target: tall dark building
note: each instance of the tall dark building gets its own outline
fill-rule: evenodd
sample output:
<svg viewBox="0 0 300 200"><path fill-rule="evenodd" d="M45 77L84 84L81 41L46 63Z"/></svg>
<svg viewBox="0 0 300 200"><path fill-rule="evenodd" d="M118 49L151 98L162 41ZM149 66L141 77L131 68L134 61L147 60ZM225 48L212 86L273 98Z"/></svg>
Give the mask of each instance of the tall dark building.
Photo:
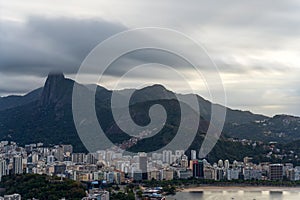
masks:
<svg viewBox="0 0 300 200"><path fill-rule="evenodd" d="M66 170L66 165L64 164L60 164L58 165L54 165L54 174L56 175L60 174L64 174Z"/></svg>
<svg viewBox="0 0 300 200"><path fill-rule="evenodd" d="M192 166L193 172L193 177L196 178L204 178L204 165L202 160L193 160L192 162L193 168Z"/></svg>
<svg viewBox="0 0 300 200"><path fill-rule="evenodd" d="M83 153L73 153L72 156L72 162L75 163L84 163L85 154Z"/></svg>
<svg viewBox="0 0 300 200"><path fill-rule="evenodd" d="M13 174L22 174L23 172L22 160L22 156L18 155L17 155L13 157Z"/></svg>
<svg viewBox="0 0 300 200"><path fill-rule="evenodd" d="M142 178L143 180L147 180L148 178L147 162L147 155L145 153L141 153L139 157L139 163L140 169L142 172Z"/></svg>
<svg viewBox="0 0 300 200"><path fill-rule="evenodd" d="M283 178L283 165L281 164L272 164L269 166L270 170L269 175L270 180L282 180Z"/></svg>

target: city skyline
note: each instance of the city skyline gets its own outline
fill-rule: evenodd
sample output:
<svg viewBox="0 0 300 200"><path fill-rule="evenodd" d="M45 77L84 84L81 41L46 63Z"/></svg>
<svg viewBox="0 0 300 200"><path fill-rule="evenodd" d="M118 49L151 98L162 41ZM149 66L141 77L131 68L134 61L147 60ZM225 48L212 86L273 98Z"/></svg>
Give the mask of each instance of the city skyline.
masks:
<svg viewBox="0 0 300 200"><path fill-rule="evenodd" d="M230 160L226 158L220 158L218 161L210 162L205 159L201 159L192 154L196 150L191 150L191 157L187 156L185 151L179 150L172 151L168 150L149 154L142 152L132 155L125 155L121 149L107 149L89 153L79 152L73 152L73 146L66 144L48 146L41 143L26 144L24 147L19 145L12 141L0 141L0 182L2 176L13 174L21 174L25 173L34 174L42 174L53 175L72 179L76 181L97 181L104 180L110 183L117 183L126 182L125 179L131 179L136 181L149 180L162 180L185 179L193 178L211 180L235 180L239 179L250 180L272 180L270 181L282 180L286 177L293 181L300 180L300 167L288 162L275 163L269 162L253 162L253 158L247 156L240 160ZM112 173L123 173L116 176ZM270 151L273 151L270 145Z"/></svg>
<svg viewBox="0 0 300 200"><path fill-rule="evenodd" d="M85 184L81 188L82 194L78 193L76 197L84 199L93 199L99 196L104 199L110 199L121 192L127 193L129 187L136 186L131 192L133 195L132 199L143 199L143 197L152 197L156 199L162 200L166 197L178 194L188 194L189 191L226 191L229 187L231 192L242 189L245 191L266 191L268 187L273 186L272 191L281 192L288 188L288 191L299 191L297 186L300 180L300 167L298 164L290 163L289 160L277 162L255 161L253 157L245 157L235 160L224 158L210 162L205 159L199 159L195 154L196 150L190 149L190 158L185 154L189 153L182 150L167 150L150 154L139 152L134 155L125 155L121 149L116 149L112 148L93 152L73 152L73 145L67 144L51 145L49 146L42 143L33 143L22 146L12 141L0 141L0 183L4 182L4 189L6 181L10 185L9 179L23 179L27 180L38 178L37 181L44 177L48 182L48 187L55 187L55 184L63 184L64 181ZM35 197L41 193L34 193L28 194L20 189L15 194L4 195L4 199L14 198L21 199L21 194L25 196ZM275 156L281 156L280 152L285 150L278 149L274 143L266 144L269 153L262 157L268 157L272 152ZM25 187L28 189L28 185L33 184L32 181ZM255 148L254 144L252 140L251 145Z"/></svg>

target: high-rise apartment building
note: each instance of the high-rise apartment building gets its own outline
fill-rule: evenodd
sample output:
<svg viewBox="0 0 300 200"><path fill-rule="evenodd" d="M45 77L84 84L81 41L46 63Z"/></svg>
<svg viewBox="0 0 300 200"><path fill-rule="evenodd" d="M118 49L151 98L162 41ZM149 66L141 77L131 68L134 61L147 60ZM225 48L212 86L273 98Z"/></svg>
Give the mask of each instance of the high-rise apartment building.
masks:
<svg viewBox="0 0 300 200"><path fill-rule="evenodd" d="M269 179L272 180L282 180L283 178L283 165L281 164L271 164L269 167Z"/></svg>
<svg viewBox="0 0 300 200"><path fill-rule="evenodd" d="M2 176L4 176L8 174L7 171L7 164L5 159L0 159L0 182L2 180Z"/></svg>
<svg viewBox="0 0 300 200"><path fill-rule="evenodd" d="M13 169L12 173L15 174L22 174L23 172L22 160L22 156L18 155L17 155L13 157Z"/></svg>

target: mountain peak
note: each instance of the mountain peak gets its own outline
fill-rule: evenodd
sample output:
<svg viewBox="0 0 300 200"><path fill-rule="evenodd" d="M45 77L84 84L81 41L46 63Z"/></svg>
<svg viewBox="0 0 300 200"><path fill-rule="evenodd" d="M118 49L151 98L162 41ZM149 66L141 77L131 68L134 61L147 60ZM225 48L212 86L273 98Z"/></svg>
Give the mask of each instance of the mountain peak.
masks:
<svg viewBox="0 0 300 200"><path fill-rule="evenodd" d="M167 90L163 85L159 84L153 84L153 85L142 88L141 90L150 89L151 89L154 90L152 89L159 90Z"/></svg>
<svg viewBox="0 0 300 200"><path fill-rule="evenodd" d="M50 81L60 81L65 79L65 77L63 73L61 72L51 72L48 74L47 81L49 80Z"/></svg>
<svg viewBox="0 0 300 200"><path fill-rule="evenodd" d="M167 90L163 85L157 84L153 84L155 85L145 87L141 89L135 91L131 97L132 103L144 102L149 101L167 99L176 99L176 98L175 94L171 91Z"/></svg>
<svg viewBox="0 0 300 200"><path fill-rule="evenodd" d="M60 91L63 87L65 79L66 80L64 75L62 74L64 73L56 72L50 72L48 76L44 86L41 98L41 104L44 106L46 106L52 103L56 103L58 99L58 91Z"/></svg>

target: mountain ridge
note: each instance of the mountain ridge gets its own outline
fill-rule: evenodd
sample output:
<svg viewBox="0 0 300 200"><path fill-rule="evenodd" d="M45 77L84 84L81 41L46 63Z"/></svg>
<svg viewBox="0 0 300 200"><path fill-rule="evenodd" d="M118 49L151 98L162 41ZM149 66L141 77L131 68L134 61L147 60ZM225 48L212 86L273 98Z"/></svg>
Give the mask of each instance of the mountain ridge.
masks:
<svg viewBox="0 0 300 200"><path fill-rule="evenodd" d="M72 90L74 84L78 84L85 92L92 92L89 86L82 85L70 79L65 78L63 74L50 74L45 83L45 86L27 94L23 98L30 94L31 97L21 103L11 103L4 109L5 106L0 107L0 139L11 140L24 144L30 142L43 142L47 144L69 143L74 145L75 151L84 151L85 148L77 134L72 115ZM287 143L300 140L300 118L286 115L279 115L272 118L261 115L256 115L248 111L241 111L227 108L227 116L223 132L222 137L270 141L281 141ZM156 139L141 139L136 146L130 147L132 149L140 150L142 146L156 143L153 148L157 148L161 145L167 144L174 136L178 127L178 118L181 114L176 111L178 110L176 101L174 101L175 93L167 89L161 85L157 84L140 89L122 90L116 92L119 97L133 93L130 99L131 116L136 123L143 125L149 123L148 109L155 104L162 104L171 114L166 128L158 135ZM116 143L120 144L132 138L119 128L111 113L111 99L112 91L100 86L96 86L96 109L98 114L98 120L110 139ZM197 95L199 105L201 114L200 119L201 127L198 131L198 145L210 122L210 112L211 102ZM190 94L179 94L183 98L190 98ZM192 107L187 107L188 110L192 111ZM122 119L125 124L127 119ZM192 114L189 119L192 121ZM156 100L160 98L165 100Z"/></svg>

